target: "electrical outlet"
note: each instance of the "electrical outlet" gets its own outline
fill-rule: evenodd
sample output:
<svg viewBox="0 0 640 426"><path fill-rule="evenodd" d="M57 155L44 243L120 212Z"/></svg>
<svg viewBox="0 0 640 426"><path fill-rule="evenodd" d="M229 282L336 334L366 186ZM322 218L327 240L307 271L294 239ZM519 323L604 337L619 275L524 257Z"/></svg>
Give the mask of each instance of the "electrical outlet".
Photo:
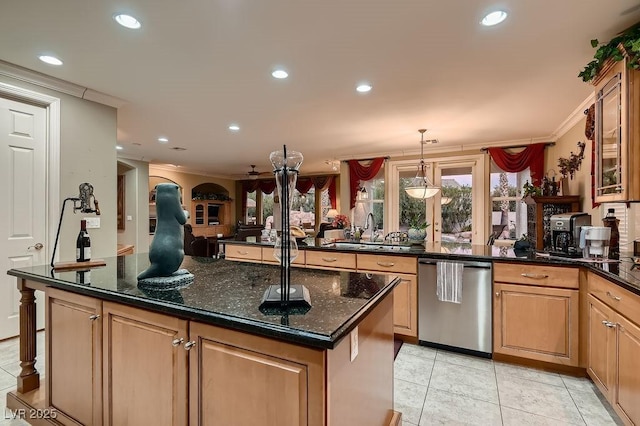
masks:
<svg viewBox="0 0 640 426"><path fill-rule="evenodd" d="M351 349L351 354L350 359L352 363L356 358L358 354L358 327L357 327L350 333Z"/></svg>
<svg viewBox="0 0 640 426"><path fill-rule="evenodd" d="M100 228L100 218L98 217L86 217L82 218L86 221L86 225L87 229L91 229Z"/></svg>
<svg viewBox="0 0 640 426"><path fill-rule="evenodd" d="M133 219L131 215L127 215L126 218L127 221L132 221Z"/></svg>

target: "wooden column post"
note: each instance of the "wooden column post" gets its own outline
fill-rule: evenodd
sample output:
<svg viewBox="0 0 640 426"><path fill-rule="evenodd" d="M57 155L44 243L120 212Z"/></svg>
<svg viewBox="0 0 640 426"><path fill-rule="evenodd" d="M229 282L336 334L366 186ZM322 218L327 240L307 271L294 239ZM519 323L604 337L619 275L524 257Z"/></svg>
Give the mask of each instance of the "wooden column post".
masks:
<svg viewBox="0 0 640 426"><path fill-rule="evenodd" d="M19 313L20 323L20 360L21 372L17 379L17 389L19 393L26 393L35 389L39 388L40 384L39 374L35 367L36 359L36 306L35 302L34 289L27 287L25 279L19 279L17 287L21 294Z"/></svg>

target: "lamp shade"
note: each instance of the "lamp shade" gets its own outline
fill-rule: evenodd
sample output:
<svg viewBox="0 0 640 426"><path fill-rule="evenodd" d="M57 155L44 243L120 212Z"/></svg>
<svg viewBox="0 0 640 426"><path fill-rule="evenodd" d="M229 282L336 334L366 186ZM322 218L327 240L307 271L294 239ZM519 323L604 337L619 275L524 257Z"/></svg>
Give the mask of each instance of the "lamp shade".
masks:
<svg viewBox="0 0 640 426"><path fill-rule="evenodd" d="M430 198L434 196L439 192L439 188L431 186L413 186L409 187L406 187L405 190L408 195L413 198L422 199L426 199Z"/></svg>
<svg viewBox="0 0 640 426"><path fill-rule="evenodd" d="M340 213L335 209L330 209L327 213L326 215L327 219L333 219Z"/></svg>

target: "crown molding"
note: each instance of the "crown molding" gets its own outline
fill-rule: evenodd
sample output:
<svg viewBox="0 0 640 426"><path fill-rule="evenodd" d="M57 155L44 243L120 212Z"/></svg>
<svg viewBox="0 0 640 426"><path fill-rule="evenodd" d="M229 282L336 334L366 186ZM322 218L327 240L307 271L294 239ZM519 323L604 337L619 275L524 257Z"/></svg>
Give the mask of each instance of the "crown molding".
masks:
<svg viewBox="0 0 640 426"><path fill-rule="evenodd" d="M595 93L592 93L568 116L552 134L552 140L555 141L563 136L585 117L584 113L595 101Z"/></svg>
<svg viewBox="0 0 640 426"><path fill-rule="evenodd" d="M118 108L126 104L127 102L119 98L96 91L91 89L32 70L0 60L0 75L48 89L83 99Z"/></svg>

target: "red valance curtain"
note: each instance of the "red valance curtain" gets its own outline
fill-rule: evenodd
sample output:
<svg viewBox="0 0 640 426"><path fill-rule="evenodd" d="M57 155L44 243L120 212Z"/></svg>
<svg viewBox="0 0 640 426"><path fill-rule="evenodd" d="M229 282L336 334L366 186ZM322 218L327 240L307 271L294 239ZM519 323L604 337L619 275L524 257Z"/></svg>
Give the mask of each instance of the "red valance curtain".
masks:
<svg viewBox="0 0 640 426"><path fill-rule="evenodd" d="M540 143L527 146L524 150L518 153L512 154L501 148L488 148L489 154L496 164L503 170L507 172L519 172L524 170L530 168L533 185L540 186L544 173L544 150L547 143Z"/></svg>
<svg viewBox="0 0 640 426"><path fill-rule="evenodd" d="M264 193L270 194L276 189L276 183L275 179L249 180L242 181L242 198L241 202L242 208L242 215L243 219L246 215L247 205L247 194L254 192L259 189Z"/></svg>
<svg viewBox="0 0 640 426"><path fill-rule="evenodd" d="M361 181L367 181L373 179L379 171L384 163L385 157L380 157L372 160L369 166L364 166L357 160L348 160L350 180L350 209L354 208L355 206L356 197L358 188Z"/></svg>
<svg viewBox="0 0 640 426"><path fill-rule="evenodd" d="M296 188L301 194L305 194L314 186L314 182L313 179L306 177L299 177L297 180L296 184Z"/></svg>
<svg viewBox="0 0 640 426"><path fill-rule="evenodd" d="M311 188L315 186L316 190L321 191L328 189L331 208L336 208L336 180L334 175L325 175L327 176L305 177L298 178L296 185L296 189L302 194L306 194ZM246 180L242 181L242 217L246 217L247 201L247 194L259 190L266 194L270 194L276 189L276 183L275 179L260 179L258 180Z"/></svg>

